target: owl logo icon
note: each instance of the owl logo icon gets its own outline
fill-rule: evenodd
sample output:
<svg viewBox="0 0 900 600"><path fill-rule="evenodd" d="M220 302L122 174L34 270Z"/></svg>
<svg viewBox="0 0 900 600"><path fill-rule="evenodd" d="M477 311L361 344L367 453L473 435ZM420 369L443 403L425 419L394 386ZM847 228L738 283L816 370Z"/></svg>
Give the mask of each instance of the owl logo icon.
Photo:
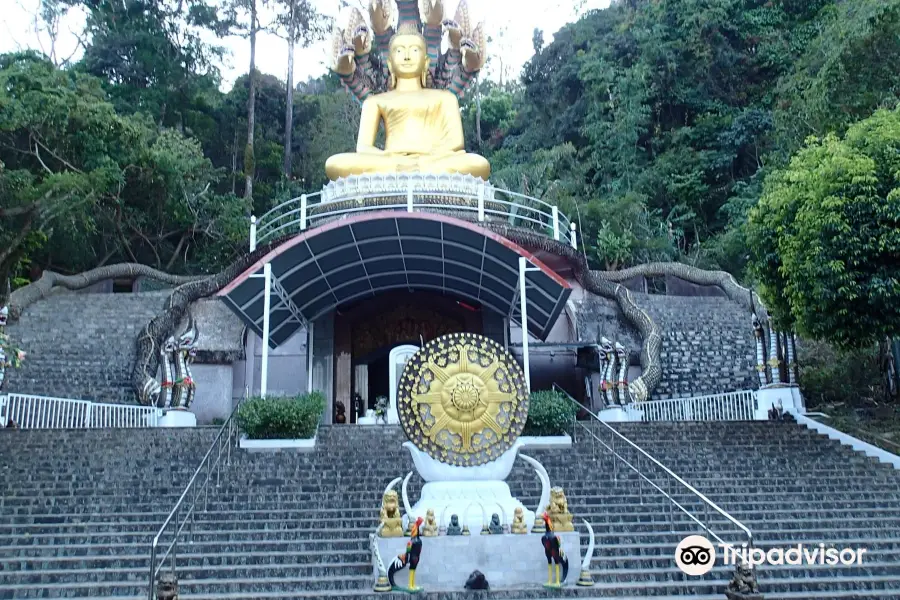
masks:
<svg viewBox="0 0 900 600"><path fill-rule="evenodd" d="M689 576L700 576L710 572L715 564L715 549L713 545L707 538L697 535L685 537L676 547L675 556L675 561L680 570Z"/></svg>

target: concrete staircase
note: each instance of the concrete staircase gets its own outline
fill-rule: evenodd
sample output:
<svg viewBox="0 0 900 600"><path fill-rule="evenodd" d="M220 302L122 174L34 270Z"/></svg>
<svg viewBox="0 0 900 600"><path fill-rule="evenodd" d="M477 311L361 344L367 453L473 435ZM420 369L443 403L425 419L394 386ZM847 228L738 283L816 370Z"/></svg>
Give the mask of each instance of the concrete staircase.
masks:
<svg viewBox="0 0 900 600"><path fill-rule="evenodd" d="M56 293L28 307L18 322L7 326L7 331L28 356L21 369L7 370L9 378L7 391L106 402L134 403L135 399L129 380L134 357L136 337L142 327L161 311L170 291L129 294Z"/></svg>
<svg viewBox="0 0 900 600"><path fill-rule="evenodd" d="M190 430L0 431L0 598L146 598L150 542L215 433L213 429ZM399 428L338 426L320 428L318 450L309 454L249 454L238 451L221 487L210 489L209 512L197 514L193 543L179 546L178 566L182 599L218 599L333 598L382 600L406 595L371 593L369 534L376 525L381 492L388 481L412 469ZM861 567L796 566L760 568L759 583L767 598L900 598L900 477L897 472L794 423L649 423L620 425L621 432L651 452L751 528L760 548L805 544L867 547L865 562ZM572 450L527 451L545 464L554 484L564 486L572 513L594 525L598 546L591 564L596 586L551 592L539 589L493 592L487 597L513 600L553 597L610 598L721 598L731 570L720 566L701 578L686 577L673 563L674 546L686 535L702 533L684 514L669 522L669 503L620 469L614 475L609 455L599 454L595 462L589 438L581 437ZM509 479L512 491L530 507L537 503L541 488L531 468L519 463ZM426 600L464 599L462 576L458 590L432 590L418 596ZM715 517L713 531L739 544L738 529ZM691 496L675 492L676 498L693 507ZM578 578L578 564L571 565L570 582ZM426 538L422 560L429 560ZM417 498L418 482L410 492Z"/></svg>
<svg viewBox="0 0 900 600"><path fill-rule="evenodd" d="M634 299L662 329L661 361L664 378L653 392L653 400L718 393L744 389L756 389L759 383L754 376L756 347L749 313L729 299L722 297L702 297L668 296L635 293Z"/></svg>

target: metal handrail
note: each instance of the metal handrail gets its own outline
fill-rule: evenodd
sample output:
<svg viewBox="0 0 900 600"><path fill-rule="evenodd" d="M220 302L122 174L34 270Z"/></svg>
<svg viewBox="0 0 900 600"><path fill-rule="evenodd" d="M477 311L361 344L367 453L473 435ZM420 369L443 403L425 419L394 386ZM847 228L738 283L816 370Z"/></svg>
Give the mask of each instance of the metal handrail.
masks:
<svg viewBox="0 0 900 600"><path fill-rule="evenodd" d="M670 523L674 528L674 520L672 514L672 506L676 507L701 527L721 544L728 545L725 541L714 532L667 492L651 480L628 460L615 450L615 439L620 440L638 452L643 457L661 469L670 479L669 489L671 492L671 481L675 481L697 497L705 504L708 518L708 510L711 508L741 530L747 537L747 546L748 550L753 548L753 539L752 532L742 523L736 519L650 454L602 420L595 414L576 400L558 385L554 383L553 388L581 410L585 411L595 421L607 429L613 436L613 446L611 447L602 440L589 428L577 422L577 411L573 419L573 424L578 424L591 435L594 441L598 442L610 451L613 456L623 462L641 478L666 497L670 502Z"/></svg>
<svg viewBox="0 0 900 600"><path fill-rule="evenodd" d="M233 439L238 431L234 418L239 408L248 395L248 390L244 397L240 399L223 425L173 508L153 539L150 554L150 565L148 599L154 600L154 591L157 578L168 557L171 555L171 572L175 572L177 556L177 544L180 535L190 519L189 536L193 539L195 515L198 496L202 494L204 498L204 513L208 507L208 488L212 475L212 469L216 469L216 487L220 486L221 464L224 449L226 456L226 466L231 465L231 449L234 444ZM157 552L160 540L171 523L175 524L174 536L157 564ZM179 523L179 518L182 507L191 493L192 497L189 507ZM200 476L205 467L207 477L201 481ZM216 449L215 462L211 460Z"/></svg>
<svg viewBox="0 0 900 600"><path fill-rule="evenodd" d="M412 192L416 199L412 204L412 208L435 208L514 218L530 229L542 229L553 228L555 215L560 240L574 244L570 221L566 215L558 210L554 213L556 207L543 200L507 190L491 187L493 195L490 199L481 198L476 194L438 189L419 188ZM322 191L287 200L268 210L256 220L256 242L258 243L300 223L305 223L305 228L312 227L314 222L369 210L397 210L410 208L408 198L410 191L397 189L348 195L346 198L321 201ZM346 200L364 200L373 198L396 198L399 202L395 204L370 207L360 206L336 210L322 210L323 206ZM433 196L445 196L449 194L472 203L456 205L437 204L426 201ZM487 205L498 205L518 208L521 212L514 215Z"/></svg>

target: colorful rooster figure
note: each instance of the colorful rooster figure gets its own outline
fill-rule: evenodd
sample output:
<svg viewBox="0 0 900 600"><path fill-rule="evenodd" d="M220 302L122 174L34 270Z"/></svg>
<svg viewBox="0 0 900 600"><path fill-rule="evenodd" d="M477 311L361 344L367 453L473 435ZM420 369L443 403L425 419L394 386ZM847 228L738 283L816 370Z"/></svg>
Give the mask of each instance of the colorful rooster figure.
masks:
<svg viewBox="0 0 900 600"><path fill-rule="evenodd" d="M424 521L423 517L418 517L411 529L410 536L405 553L398 555L392 562L388 571L388 578L393 589L410 592L417 592L422 589L415 586L415 572L419 562L422 549L422 541L420 535L420 528ZM408 565L410 570L409 575L408 587L404 588L396 585L394 579L394 575Z"/></svg>
<svg viewBox="0 0 900 600"><path fill-rule="evenodd" d="M568 575L568 560L562 548L561 539L553 532L551 519L548 513L544 512L542 516L547 531L542 536L542 542L547 560L548 568L548 580L544 587L560 588ZM556 582L553 581L553 566L554 562L556 566ZM562 572L560 575L560 565L562 565Z"/></svg>

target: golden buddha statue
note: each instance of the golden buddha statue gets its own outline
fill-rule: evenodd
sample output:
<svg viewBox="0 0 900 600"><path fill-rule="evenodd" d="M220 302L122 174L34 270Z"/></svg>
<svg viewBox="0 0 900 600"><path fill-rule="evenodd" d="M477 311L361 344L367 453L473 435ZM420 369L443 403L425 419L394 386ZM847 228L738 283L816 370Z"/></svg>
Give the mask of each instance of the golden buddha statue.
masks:
<svg viewBox="0 0 900 600"><path fill-rule="evenodd" d="M478 155L465 152L462 121L457 96L448 90L425 88L429 71L429 58L424 37L415 26L400 26L390 41L387 59L391 82L389 91L367 97L363 103L356 152L335 155L326 160L325 171L330 180L367 173L404 172L458 173L469 174L487 180L490 174L490 165L486 159ZM375 146L376 136L383 121L385 130L385 146L383 150Z"/></svg>

